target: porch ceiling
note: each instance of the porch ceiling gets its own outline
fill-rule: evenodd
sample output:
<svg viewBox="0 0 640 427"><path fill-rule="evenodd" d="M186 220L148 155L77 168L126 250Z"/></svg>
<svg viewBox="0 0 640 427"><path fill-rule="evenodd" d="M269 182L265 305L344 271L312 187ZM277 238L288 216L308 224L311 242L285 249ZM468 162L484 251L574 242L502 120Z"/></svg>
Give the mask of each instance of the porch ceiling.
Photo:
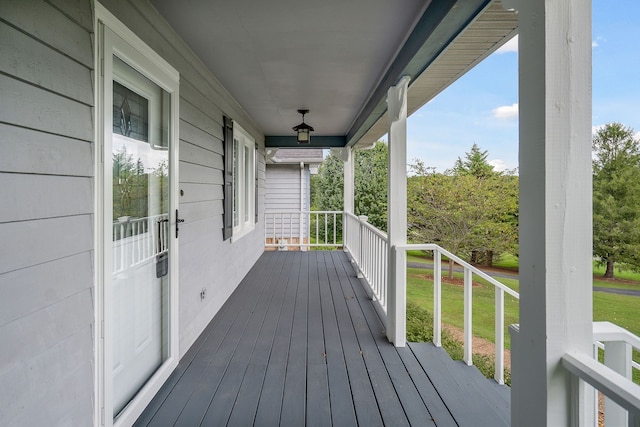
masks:
<svg viewBox="0 0 640 427"><path fill-rule="evenodd" d="M479 0L400 0L392 2L387 0L325 0L321 1L301 0L260 1L256 0L179 2L171 0L150 0L153 4L253 119L256 125L266 136L267 146L295 145L293 126L300 122L299 108L310 109L305 121L313 126L312 146L352 145L359 141L370 144L385 133L386 90L404 75L412 77L410 108L413 112L516 33L517 18L514 12L503 11L499 1ZM458 52L446 61L440 57L450 51ZM462 33L470 24L475 26L471 32ZM473 23L484 18L483 25Z"/></svg>

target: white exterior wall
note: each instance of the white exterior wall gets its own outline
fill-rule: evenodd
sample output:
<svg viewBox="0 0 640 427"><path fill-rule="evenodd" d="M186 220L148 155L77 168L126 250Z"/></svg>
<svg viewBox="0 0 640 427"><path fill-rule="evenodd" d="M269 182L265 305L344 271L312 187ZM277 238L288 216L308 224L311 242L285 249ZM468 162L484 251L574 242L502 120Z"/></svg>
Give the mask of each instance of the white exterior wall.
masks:
<svg viewBox="0 0 640 427"><path fill-rule="evenodd" d="M94 90L93 13L91 0L20 1L0 2L0 16L11 25L0 22L0 221L0 391L0 425L92 425L94 417L94 223L94 132L93 121ZM180 137L179 188L185 192L180 199L180 217L186 220L180 227L179 302L180 356L185 353L263 252L264 185L265 181L264 139L244 112L147 2L114 0L101 3L180 72ZM233 243L222 240L223 185L223 114L232 118L254 137L259 146L258 167L259 193L258 222L254 231ZM207 289L205 300L200 300L201 289Z"/></svg>
<svg viewBox="0 0 640 427"><path fill-rule="evenodd" d="M266 173L265 206L265 211L279 211L288 210L299 211L301 206L301 174L299 165L268 165ZM308 165L305 168L303 176L304 206L308 208L307 186Z"/></svg>
<svg viewBox="0 0 640 427"><path fill-rule="evenodd" d="M0 1L0 15L5 22L0 22L0 209L0 388L0 425L91 425L93 417L93 337L94 333L93 286L93 95L92 70L94 64L91 34L93 30L91 5L89 1L69 2L73 7L65 7L59 2L30 1Z"/></svg>
<svg viewBox="0 0 640 427"><path fill-rule="evenodd" d="M304 210L308 210L310 206L309 195L309 167L305 164L301 178L301 170L300 165L293 165L289 164L283 165L271 164L266 167L265 202L265 211L276 211L280 212L287 211L300 211L302 205ZM292 230L295 237L299 236L299 227L300 219L298 214L292 218ZM267 237L272 236L274 226L272 222L265 224ZM276 217L276 236L281 236L281 229L280 218ZM290 235L289 218L284 218L285 227L284 234ZM306 234L306 225L302 232Z"/></svg>

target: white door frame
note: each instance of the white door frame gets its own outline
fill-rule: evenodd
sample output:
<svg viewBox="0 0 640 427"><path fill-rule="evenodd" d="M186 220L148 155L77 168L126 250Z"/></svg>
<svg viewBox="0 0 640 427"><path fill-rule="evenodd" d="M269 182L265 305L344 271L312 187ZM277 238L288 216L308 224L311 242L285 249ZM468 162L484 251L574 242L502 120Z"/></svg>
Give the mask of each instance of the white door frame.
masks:
<svg viewBox="0 0 640 427"><path fill-rule="evenodd" d="M119 426L131 425L142 412L178 364L179 356L178 321L178 243L173 232L176 222L176 211L178 204L179 84L179 73L99 3L95 2L94 27L97 35L94 40L95 56L95 138L96 142L95 157L95 276L96 290L94 294L96 330L94 337L95 357L94 379L95 389L94 425ZM114 422L112 417L113 407L112 397L113 393L111 373L113 349L112 345L111 296L105 285L105 273L112 271L112 251L105 250L105 244L112 242L112 228L104 224L113 207L111 198L105 197L105 185L111 185L112 169L103 167L111 156L109 139L112 129L112 119L111 108L104 103L112 97L112 58L114 54L147 77L171 95L171 114L169 136L169 165L170 171L169 212L171 236L169 243L169 322L168 357ZM103 30L107 27L118 36L113 37Z"/></svg>

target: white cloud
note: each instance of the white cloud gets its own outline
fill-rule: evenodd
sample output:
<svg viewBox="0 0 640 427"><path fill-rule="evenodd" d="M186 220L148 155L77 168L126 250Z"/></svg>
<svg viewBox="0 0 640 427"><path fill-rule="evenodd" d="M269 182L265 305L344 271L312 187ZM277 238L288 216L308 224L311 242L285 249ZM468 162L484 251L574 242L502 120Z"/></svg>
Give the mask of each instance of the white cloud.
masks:
<svg viewBox="0 0 640 427"><path fill-rule="evenodd" d="M507 42L497 50L495 52L499 54L513 52L518 52L518 35L517 35Z"/></svg>
<svg viewBox="0 0 640 427"><path fill-rule="evenodd" d="M640 140L640 130L638 133L637 131L634 135L634 139L636 140Z"/></svg>
<svg viewBox="0 0 640 427"><path fill-rule="evenodd" d="M499 159L493 159L495 160L490 160L488 163L492 166L493 166L495 171L500 172L504 171L508 169L506 164L503 160Z"/></svg>
<svg viewBox="0 0 640 427"><path fill-rule="evenodd" d="M594 135L601 129L605 127L605 124L601 124L601 125L592 126L592 135Z"/></svg>
<svg viewBox="0 0 640 427"><path fill-rule="evenodd" d="M500 119L510 119L518 117L518 103L513 103L515 104L504 106L500 106L493 110L493 117Z"/></svg>
<svg viewBox="0 0 640 427"><path fill-rule="evenodd" d="M599 47L601 42L605 42L606 44L606 39L601 36L594 37L596 38L592 40L592 48L594 48Z"/></svg>

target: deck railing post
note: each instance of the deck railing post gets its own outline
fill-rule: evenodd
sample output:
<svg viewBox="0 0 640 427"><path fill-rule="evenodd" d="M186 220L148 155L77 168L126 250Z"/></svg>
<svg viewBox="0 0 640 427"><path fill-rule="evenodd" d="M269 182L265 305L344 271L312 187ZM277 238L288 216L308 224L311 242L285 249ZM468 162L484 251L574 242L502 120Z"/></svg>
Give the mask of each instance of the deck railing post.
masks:
<svg viewBox="0 0 640 427"><path fill-rule="evenodd" d="M301 211L299 215L299 243L299 247L301 251L306 249L306 247L304 244L304 232L305 227L304 212Z"/></svg>
<svg viewBox="0 0 640 427"><path fill-rule="evenodd" d="M494 377L498 384L504 384L504 291L500 288L494 286L495 294L495 370Z"/></svg>
<svg viewBox="0 0 640 427"><path fill-rule="evenodd" d="M628 379L632 379L631 359L632 361L632 346L623 341L610 341L604 343L605 348L604 357L604 361L605 365ZM609 426L626 426L628 422L628 412L609 398L605 398L605 409L604 413L605 421L605 425Z"/></svg>
<svg viewBox="0 0 640 427"><path fill-rule="evenodd" d="M441 267L442 269L441 260L441 254L439 250L435 249L433 252L434 268L434 310L433 341L435 346L441 347L441 329L442 325L441 314L441 284L442 278Z"/></svg>
<svg viewBox="0 0 640 427"><path fill-rule="evenodd" d="M357 257L357 262L359 266L358 273L358 277L361 278L364 276L363 272L365 262L364 249L364 232L365 228L364 223L368 222L368 217L361 214L358 218L358 239L357 246L358 244Z"/></svg>
<svg viewBox="0 0 640 427"><path fill-rule="evenodd" d="M472 357L472 271L465 267L464 272L464 355L463 359L466 364L470 366L473 364Z"/></svg>
<svg viewBox="0 0 640 427"><path fill-rule="evenodd" d="M387 290L386 304L387 310L387 338L397 347L404 347L406 344L406 251L395 246L391 246L390 267L391 271L388 277L392 278L392 283L388 283Z"/></svg>

